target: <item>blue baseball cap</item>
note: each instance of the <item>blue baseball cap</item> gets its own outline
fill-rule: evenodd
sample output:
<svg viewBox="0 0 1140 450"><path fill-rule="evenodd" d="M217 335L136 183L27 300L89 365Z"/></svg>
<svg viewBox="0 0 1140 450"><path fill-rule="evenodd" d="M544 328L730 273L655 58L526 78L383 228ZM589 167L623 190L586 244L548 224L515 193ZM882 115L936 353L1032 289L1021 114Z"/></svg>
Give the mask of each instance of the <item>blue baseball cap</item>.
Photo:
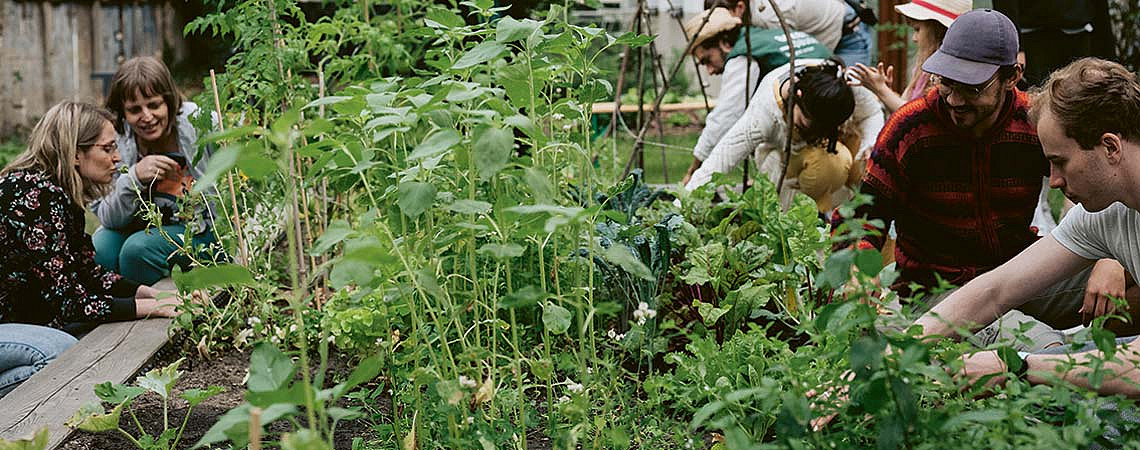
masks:
<svg viewBox="0 0 1140 450"><path fill-rule="evenodd" d="M977 9L961 15L949 27L939 49L925 61L921 68L925 71L961 83L972 85L983 84L992 77L999 67L1016 64L1019 47L1018 31L1010 19L1000 12L989 9Z"/></svg>

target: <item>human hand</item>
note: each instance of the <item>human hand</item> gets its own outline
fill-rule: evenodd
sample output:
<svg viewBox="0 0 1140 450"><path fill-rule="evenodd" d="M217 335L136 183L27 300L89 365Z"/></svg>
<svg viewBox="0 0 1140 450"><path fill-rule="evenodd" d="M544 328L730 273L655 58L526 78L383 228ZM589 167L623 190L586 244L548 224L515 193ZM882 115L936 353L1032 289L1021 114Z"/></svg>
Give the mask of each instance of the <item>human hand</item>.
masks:
<svg viewBox="0 0 1140 450"><path fill-rule="evenodd" d="M135 175L141 184L149 184L166 176L175 173L180 169L180 165L173 159L162 155L149 155L142 158L134 167Z"/></svg>
<svg viewBox="0 0 1140 450"><path fill-rule="evenodd" d="M834 397L836 402L842 403L847 402L850 383L854 378L854 371L848 370L842 373L839 378L838 384L825 387L818 391L814 389L807 392L805 397L815 400L812 404L812 408L817 408L818 402L825 402ZM809 423L812 431L820 431L830 423L839 414L836 412L813 418Z"/></svg>
<svg viewBox="0 0 1140 450"><path fill-rule="evenodd" d="M956 375L969 381L969 385L973 385L984 378L991 375L1000 374L1006 371L1006 365L999 355L997 351L992 350L982 351L964 356L964 365L961 371ZM990 388L1003 385L1007 381L1005 376L993 376L985 381L985 388Z"/></svg>
<svg viewBox="0 0 1140 450"><path fill-rule="evenodd" d="M858 63L848 69L849 77L855 81L848 81L848 85L857 86L862 85L878 95L884 92L892 91L890 87L894 81L894 70L893 66L886 66L881 62L875 67L871 67Z"/></svg>
<svg viewBox="0 0 1140 450"><path fill-rule="evenodd" d="M135 299L156 299L163 291L157 289L150 286L145 285L141 285L136 289Z"/></svg>
<svg viewBox="0 0 1140 450"><path fill-rule="evenodd" d="M1125 289L1126 275L1125 270L1120 263L1112 259L1101 259L1094 266L1089 276L1082 306L1078 312L1081 313L1083 323L1087 325L1094 319L1115 312L1115 303L1111 297L1120 298L1125 297Z"/></svg>

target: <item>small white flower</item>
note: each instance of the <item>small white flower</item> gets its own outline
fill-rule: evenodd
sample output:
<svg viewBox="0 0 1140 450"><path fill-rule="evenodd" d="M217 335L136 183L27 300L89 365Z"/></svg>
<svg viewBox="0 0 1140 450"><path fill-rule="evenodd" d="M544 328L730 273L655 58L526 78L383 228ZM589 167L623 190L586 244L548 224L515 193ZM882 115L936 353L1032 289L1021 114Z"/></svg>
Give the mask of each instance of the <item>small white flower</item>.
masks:
<svg viewBox="0 0 1140 450"><path fill-rule="evenodd" d="M569 401L571 399L567 396L563 395L558 398L557 403L565 403Z"/></svg>
<svg viewBox="0 0 1140 450"><path fill-rule="evenodd" d="M560 120L564 118L565 117L563 114L559 113L555 113L551 115L554 120Z"/></svg>
<svg viewBox="0 0 1140 450"><path fill-rule="evenodd" d="M473 416L468 416L466 419L466 423L469 425L473 424L475 419L474 418Z"/></svg>
<svg viewBox="0 0 1140 450"><path fill-rule="evenodd" d="M573 124L571 123L569 123L562 126L562 128L563 130L568 131L572 129L573 128Z"/></svg>
<svg viewBox="0 0 1140 450"><path fill-rule="evenodd" d="M261 319L256 316L252 316L248 318L247 323L251 327L261 323Z"/></svg>
<svg viewBox="0 0 1140 450"><path fill-rule="evenodd" d="M458 381L461 386L468 388L474 388L477 386L477 382L463 375L460 375Z"/></svg>
<svg viewBox="0 0 1140 450"><path fill-rule="evenodd" d="M292 324L289 328L289 332L296 332L297 330L297 326L296 324Z"/></svg>
<svg viewBox="0 0 1140 450"><path fill-rule="evenodd" d="M578 393L582 392L584 390L584 386L580 383L577 383L567 377L566 383L567 385L567 390L571 392Z"/></svg>
<svg viewBox="0 0 1140 450"><path fill-rule="evenodd" d="M592 367L587 367L586 370L587 374L593 374L593 371Z"/></svg>

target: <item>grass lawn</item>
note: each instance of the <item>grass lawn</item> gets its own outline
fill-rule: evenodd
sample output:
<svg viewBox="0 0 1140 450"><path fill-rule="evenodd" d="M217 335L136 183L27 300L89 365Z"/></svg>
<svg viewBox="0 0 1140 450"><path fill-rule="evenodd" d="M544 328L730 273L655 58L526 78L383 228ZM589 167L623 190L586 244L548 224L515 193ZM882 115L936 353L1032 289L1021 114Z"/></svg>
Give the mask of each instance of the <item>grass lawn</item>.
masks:
<svg viewBox="0 0 1140 450"><path fill-rule="evenodd" d="M692 151L696 144L700 133L700 128L691 127L682 132L671 131L663 136L653 132L646 135L644 150L644 170L646 182L650 184L666 184L666 166L667 168L667 181L671 184L678 184L693 160ZM617 171L621 171L629 158L636 140L627 133L620 133L616 140L607 138L598 139L593 145L604 161ZM743 172L743 163L734 170L735 177L741 177Z"/></svg>

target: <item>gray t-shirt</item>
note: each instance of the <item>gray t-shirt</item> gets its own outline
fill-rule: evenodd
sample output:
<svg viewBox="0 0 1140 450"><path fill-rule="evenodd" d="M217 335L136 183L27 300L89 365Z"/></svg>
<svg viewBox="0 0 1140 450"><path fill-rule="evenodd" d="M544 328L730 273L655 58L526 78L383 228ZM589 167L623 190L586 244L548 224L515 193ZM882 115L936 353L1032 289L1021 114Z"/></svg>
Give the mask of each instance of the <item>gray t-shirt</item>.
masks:
<svg viewBox="0 0 1140 450"><path fill-rule="evenodd" d="M1090 213L1079 204L1073 207L1066 215L1058 226L1052 232L1052 236L1063 246L1081 257L1092 260L1111 258L1120 262L1139 284L1140 266L1140 211L1134 210L1117 201L1101 212Z"/></svg>

